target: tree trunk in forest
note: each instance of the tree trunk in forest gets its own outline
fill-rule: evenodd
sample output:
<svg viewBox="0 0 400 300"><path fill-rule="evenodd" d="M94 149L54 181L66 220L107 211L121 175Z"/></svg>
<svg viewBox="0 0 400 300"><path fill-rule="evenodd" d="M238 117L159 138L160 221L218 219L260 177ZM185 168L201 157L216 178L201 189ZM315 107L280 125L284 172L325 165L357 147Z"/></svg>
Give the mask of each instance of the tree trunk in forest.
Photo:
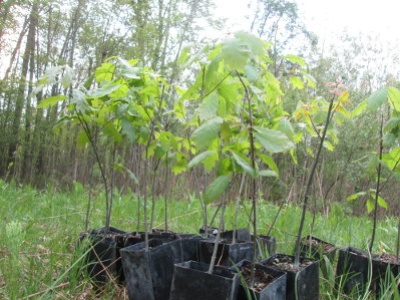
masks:
<svg viewBox="0 0 400 300"><path fill-rule="evenodd" d="M17 92L15 107L11 129L10 143L9 144L8 153L7 166L15 168L15 157L17 149L19 142L20 128L23 109L25 97L26 83L26 78L28 71L29 62L31 57L31 53L35 51L35 42L36 30L38 22L38 3L35 1L32 6L31 12L29 18L29 26L27 40L25 50L23 56L22 66L21 71L21 76Z"/></svg>

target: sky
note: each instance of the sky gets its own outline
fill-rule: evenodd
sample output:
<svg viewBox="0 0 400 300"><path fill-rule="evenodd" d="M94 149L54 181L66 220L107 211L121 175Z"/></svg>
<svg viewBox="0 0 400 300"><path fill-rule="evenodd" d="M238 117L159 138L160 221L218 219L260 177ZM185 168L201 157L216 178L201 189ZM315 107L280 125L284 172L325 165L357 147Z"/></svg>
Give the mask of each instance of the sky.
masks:
<svg viewBox="0 0 400 300"><path fill-rule="evenodd" d="M329 40L338 35L346 29L351 33L356 34L360 32L364 34L377 34L384 40L389 40L391 39L400 40L400 3L396 0L337 0L333 1L319 0L297 0L300 15L309 30L315 32L319 37ZM248 26L244 21L243 15L250 12L247 7L248 0L215 0L218 6L217 13L219 16L229 18L229 24L226 29L230 31L244 30L248 30Z"/></svg>

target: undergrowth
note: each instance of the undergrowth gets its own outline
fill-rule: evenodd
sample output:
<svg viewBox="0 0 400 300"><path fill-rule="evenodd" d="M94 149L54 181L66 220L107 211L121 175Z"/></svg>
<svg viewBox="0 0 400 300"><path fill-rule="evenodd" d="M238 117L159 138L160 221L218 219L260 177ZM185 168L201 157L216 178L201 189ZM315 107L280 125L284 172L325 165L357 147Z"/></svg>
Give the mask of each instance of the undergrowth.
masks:
<svg viewBox="0 0 400 300"><path fill-rule="evenodd" d="M111 283L100 291L94 289L88 278L82 275L83 254L77 250L78 234L84 230L88 195L80 184L75 184L74 192L60 192L50 188L45 191L39 191L28 186L18 186L0 181L0 218L1 222L0 241L0 299L127 299L124 287ZM368 217L353 217L344 209L342 204L332 204L330 215L318 214L313 235L341 247L349 245L367 250L372 223ZM201 203L190 196L190 199L169 201L169 229L182 233L196 233L202 225ZM293 254L296 233L301 212L300 208L285 204L270 234L278 240L277 252ZM137 200L131 195L123 195L116 193L115 198L111 226L127 231L135 231L137 227ZM393 218L385 218L378 223L375 253L387 252L394 253L397 227L397 220ZM266 234L279 207L260 200L258 230L262 234ZM103 226L104 214L104 202L100 191L95 197L90 212L90 228L98 228ZM334 284L334 266L328 266L328 278L321 278L321 299L347 299L335 293ZM163 229L164 212L163 199L158 199L155 206L154 227ZM243 201L240 210L239 227L251 227L247 216L250 212L251 201ZM226 228L232 228L235 208L233 202L226 209ZM390 288L397 279L387 278L387 295L391 295L381 299L393 299L397 297ZM209 206L209 220L210 220L217 206ZM307 225L311 220L311 215L307 215ZM310 228L305 227L305 233L309 233ZM140 223L139 227L143 230L144 224ZM368 294L365 299L370 299Z"/></svg>

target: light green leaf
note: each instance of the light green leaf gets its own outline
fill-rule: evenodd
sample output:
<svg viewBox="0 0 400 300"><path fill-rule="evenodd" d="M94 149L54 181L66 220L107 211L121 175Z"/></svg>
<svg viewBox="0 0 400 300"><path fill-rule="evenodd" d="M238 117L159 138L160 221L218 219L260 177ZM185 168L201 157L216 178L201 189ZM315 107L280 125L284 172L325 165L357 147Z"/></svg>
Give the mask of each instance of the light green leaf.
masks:
<svg viewBox="0 0 400 300"><path fill-rule="evenodd" d="M130 142L134 142L136 139L136 132L135 128L132 123L125 119L123 119L121 123L122 128L121 133L127 137L128 138Z"/></svg>
<svg viewBox="0 0 400 300"><path fill-rule="evenodd" d="M101 66L96 69L94 73L96 81L99 83L103 82L104 81L111 81L113 77L113 74L115 69L115 65L112 63L103 63Z"/></svg>
<svg viewBox="0 0 400 300"><path fill-rule="evenodd" d="M175 175L179 174L185 171L186 171L187 166L187 162L186 157L183 153L177 152L175 158L175 162L173 165L172 170Z"/></svg>
<svg viewBox="0 0 400 300"><path fill-rule="evenodd" d="M73 77L74 72L72 68L67 65L66 64L64 71L64 73L62 79L62 84L63 88L67 88L71 85Z"/></svg>
<svg viewBox="0 0 400 300"><path fill-rule="evenodd" d="M369 213L373 211L375 206L374 201L372 199L368 199L366 203L367 211Z"/></svg>
<svg viewBox="0 0 400 300"><path fill-rule="evenodd" d="M206 203L209 203L219 198L227 189L229 185L231 178L231 174L226 174L228 175L222 175L216 178L207 188L205 192L205 199L204 199Z"/></svg>
<svg viewBox="0 0 400 300"><path fill-rule="evenodd" d="M50 106L52 107L59 102L64 100L68 99L68 96L62 95L56 95L58 96L53 96L43 99L37 106L37 108L44 108Z"/></svg>
<svg viewBox="0 0 400 300"><path fill-rule="evenodd" d="M361 196L363 196L367 194L364 192L359 192L354 194L353 194L347 197L346 199L347 201L351 201L356 199L360 197Z"/></svg>
<svg viewBox="0 0 400 300"><path fill-rule="evenodd" d="M120 134L117 129L113 123L109 123L104 126L103 131L107 136L111 137L114 141L114 142L118 143L122 141L122 138Z"/></svg>
<svg viewBox="0 0 400 300"><path fill-rule="evenodd" d="M234 38L224 40L222 44L221 51L214 60L219 61L224 61L228 68L231 69L237 70L240 72L242 72L251 54L249 49L243 42L239 40Z"/></svg>
<svg viewBox="0 0 400 300"><path fill-rule="evenodd" d="M237 154L231 150L233 160L243 169L243 171L251 176L254 176L254 170L249 162L244 158Z"/></svg>
<svg viewBox="0 0 400 300"><path fill-rule="evenodd" d="M295 141L295 133L291 123L290 122L287 118L282 118L284 119L279 120L278 125L278 130L284 133L290 140Z"/></svg>
<svg viewBox="0 0 400 300"><path fill-rule="evenodd" d="M253 57L263 55L265 52L264 48L264 44L262 40L254 35L248 32L244 31L239 31L235 33L235 38L239 39L240 40L244 43L249 50L250 48Z"/></svg>
<svg viewBox="0 0 400 300"><path fill-rule="evenodd" d="M262 170L258 172L259 176L268 177L278 177L278 175L275 171L271 170Z"/></svg>
<svg viewBox="0 0 400 300"><path fill-rule="evenodd" d="M204 123L193 132L192 137L198 149L201 149L207 147L213 139L215 139L218 135L223 119L219 117L215 117L215 118L209 120Z"/></svg>
<svg viewBox="0 0 400 300"><path fill-rule="evenodd" d="M396 111L400 111L400 90L394 87L389 87L388 89L388 93L389 103L392 109Z"/></svg>
<svg viewBox="0 0 400 300"><path fill-rule="evenodd" d="M289 54L290 55L286 55L282 57L285 59L286 59L292 63L296 63L300 65L302 67L306 67L307 65L303 58L302 58L298 56Z"/></svg>
<svg viewBox="0 0 400 300"><path fill-rule="evenodd" d="M139 184L139 181L135 174L130 170L127 168L126 167L126 171L128 174L130 179L137 185Z"/></svg>
<svg viewBox="0 0 400 300"><path fill-rule="evenodd" d="M363 101L357 105L351 113L351 117L353 118L358 116L362 113L364 112L367 107L367 101L365 100Z"/></svg>
<svg viewBox="0 0 400 300"><path fill-rule="evenodd" d="M78 147L82 147L89 143L90 140L89 139L87 135L84 131L80 131L82 132L79 132L76 140L77 144Z"/></svg>
<svg viewBox="0 0 400 300"><path fill-rule="evenodd" d="M259 78L259 72L257 68L251 65L246 64L248 65L245 66L244 73L249 82L256 82Z"/></svg>
<svg viewBox="0 0 400 300"><path fill-rule="evenodd" d="M255 139L267 150L272 153L277 153L286 151L292 149L295 145L289 139L286 135L279 131L273 130L266 128L258 127L254 127L255 132L254 135Z"/></svg>
<svg viewBox="0 0 400 300"><path fill-rule="evenodd" d="M200 105L198 109L198 114L201 120L207 120L212 118L216 116L219 106L219 98L217 93L213 92L205 98L204 99Z"/></svg>
<svg viewBox="0 0 400 300"><path fill-rule="evenodd" d="M90 91L88 94L89 97L96 98L100 98L104 96L108 95L117 90L120 88L120 84L117 84L109 83L95 90Z"/></svg>
<svg viewBox="0 0 400 300"><path fill-rule="evenodd" d="M208 150L210 151L205 151L199 154L192 159L188 164L188 168L191 168L197 165L202 162L209 157L216 154L217 152L214 150Z"/></svg>
<svg viewBox="0 0 400 300"><path fill-rule="evenodd" d="M377 201L379 206L383 208L388 209L388 203L380 196L378 196L378 201Z"/></svg>
<svg viewBox="0 0 400 300"><path fill-rule="evenodd" d="M259 153L258 155L265 164L273 171L279 176L279 170L275 162L271 156L266 155L262 153Z"/></svg>
<svg viewBox="0 0 400 300"><path fill-rule="evenodd" d="M367 98L367 109L370 110L376 110L386 102L388 97L388 92L386 88L381 88L373 93L372 95Z"/></svg>
<svg viewBox="0 0 400 300"><path fill-rule="evenodd" d="M301 78L300 78L297 76L291 76L290 79L290 81L293 87L298 89L301 90L304 88L304 83Z"/></svg>
<svg viewBox="0 0 400 300"><path fill-rule="evenodd" d="M334 150L334 147L330 141L326 140L323 142L323 145L327 150L332 151Z"/></svg>

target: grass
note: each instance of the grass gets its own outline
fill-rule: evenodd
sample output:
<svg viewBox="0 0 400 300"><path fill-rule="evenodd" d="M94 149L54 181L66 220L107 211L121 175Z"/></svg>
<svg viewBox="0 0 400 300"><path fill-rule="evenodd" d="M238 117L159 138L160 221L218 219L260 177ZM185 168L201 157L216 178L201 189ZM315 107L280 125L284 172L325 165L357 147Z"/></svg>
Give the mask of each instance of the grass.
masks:
<svg viewBox="0 0 400 300"><path fill-rule="evenodd" d="M124 299L126 296L123 288L111 284L101 293L96 292L88 279L76 276L82 256L76 249L79 233L84 230L88 195L80 185L76 184L73 192L62 193L51 189L42 192L27 186L18 186L0 181L1 225L0 238L0 299ZM366 217L352 217L342 204L332 204L330 216L318 215L314 232L315 236L341 247L350 245L366 250L373 221ZM195 233L202 225L201 204L194 199L169 201L169 229L176 232ZM278 252L291 254L294 248L295 238L301 213L300 208L285 204L271 234L278 239ZM136 199L129 195L124 196L116 193L111 226L128 231L135 231L138 225L136 217L137 205ZM374 253L385 251L395 253L397 222L394 218L386 218L378 222L377 238ZM266 234L279 207L264 201L259 205L259 233ZM100 192L94 200L90 218L90 228L98 228L104 224L104 220L102 196ZM332 278L321 281L321 299L341 299L333 296ZM156 203L154 227L163 228L164 213L163 202L159 199ZM250 227L247 214L250 210L250 203L244 202L241 208L239 227ZM226 227L231 229L234 217L234 204L226 206ZM216 207L210 205L209 220ZM312 217L308 215L306 224L310 223ZM305 233L309 234L309 228L305 228ZM144 224L138 223L142 230ZM388 283L395 279L389 278Z"/></svg>

